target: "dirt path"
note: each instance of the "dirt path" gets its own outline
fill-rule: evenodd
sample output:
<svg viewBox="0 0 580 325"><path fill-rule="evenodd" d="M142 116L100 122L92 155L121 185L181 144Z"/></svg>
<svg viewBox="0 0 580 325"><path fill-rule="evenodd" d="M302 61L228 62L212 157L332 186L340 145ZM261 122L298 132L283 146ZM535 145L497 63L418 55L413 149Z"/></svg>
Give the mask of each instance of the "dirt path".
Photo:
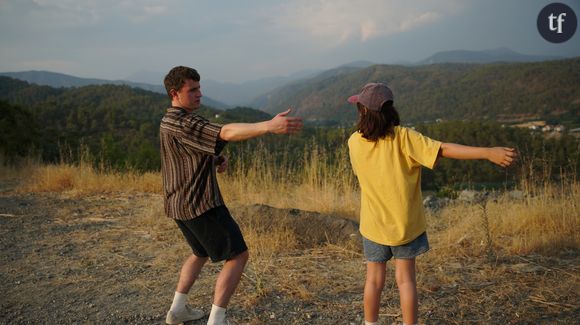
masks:
<svg viewBox="0 0 580 325"><path fill-rule="evenodd" d="M89 196L78 196L63 194L19 194L11 191L15 184L5 183L0 188L0 324L163 324L166 311L171 302L179 268L189 251L173 224L162 216L160 196L136 193ZM576 251L557 259L537 256L505 258L492 267L463 257L437 266L433 258L427 257L419 262L419 290L421 294L420 312L422 321L429 324L574 324L580 317L578 286L579 262ZM310 220L323 220L323 216L297 211L284 211L263 207L232 207L232 211L247 227L250 214L261 215L268 220L275 220L277 212L305 219L295 230L303 240L299 247L265 256L252 256L230 310L231 316L241 324L362 324L362 293L365 265L355 246L315 243L309 246L306 240L314 242L318 237L307 231ZM211 305L213 285L221 264L207 264L189 296L190 303L207 311ZM400 320L396 290L391 277L387 282L381 312L384 325ZM350 227L347 222L326 225L334 233ZM204 319L190 324L206 324ZM436 249L428 254L438 254Z"/></svg>
<svg viewBox="0 0 580 325"><path fill-rule="evenodd" d="M0 299L0 324L66 324L85 323L108 324L163 324L166 311L171 301L180 264L189 252L177 230L170 221L161 216L158 221L149 222L150 215L160 213L160 197L147 194L118 194L106 196L69 197L60 194L22 195L6 191L0 195L0 291L4 293ZM241 323L259 324L263 323L300 324L311 322L335 323L326 314L336 314L335 319L346 319L335 310L350 306L349 316L355 319L360 312L352 302L360 299L360 279L351 285L353 297L345 296L338 300L331 292L317 297L317 301L300 303L295 294L311 296L306 286L317 279L298 280L303 286L283 288L279 293L271 289L265 274L274 272L276 259L270 256L267 262L249 264L237 294L233 299L230 313ZM289 278L308 272L328 273L333 263L343 258L338 248L333 255L316 249L308 251L308 259L303 255L304 251L296 251L285 255L286 264L281 271ZM207 311L211 305L213 285L221 264L207 264L190 295L189 301ZM301 265L301 270L287 270L294 259ZM191 324L206 324L203 320ZM290 299L281 298L288 294Z"/></svg>

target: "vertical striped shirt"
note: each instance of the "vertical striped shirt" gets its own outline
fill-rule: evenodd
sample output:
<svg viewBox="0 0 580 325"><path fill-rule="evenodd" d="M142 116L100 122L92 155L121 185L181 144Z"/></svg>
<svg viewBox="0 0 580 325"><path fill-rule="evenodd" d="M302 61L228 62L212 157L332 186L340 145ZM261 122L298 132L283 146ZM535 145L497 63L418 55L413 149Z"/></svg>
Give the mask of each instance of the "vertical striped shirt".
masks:
<svg viewBox="0 0 580 325"><path fill-rule="evenodd" d="M171 218L181 220L188 220L199 216L210 209L224 204L217 182L214 156L219 155L227 142L219 138L222 125L211 123L206 119L194 113L189 113L184 109L176 107L169 107L162 119L160 127L161 172L163 181L164 197L164 206L166 215Z"/></svg>

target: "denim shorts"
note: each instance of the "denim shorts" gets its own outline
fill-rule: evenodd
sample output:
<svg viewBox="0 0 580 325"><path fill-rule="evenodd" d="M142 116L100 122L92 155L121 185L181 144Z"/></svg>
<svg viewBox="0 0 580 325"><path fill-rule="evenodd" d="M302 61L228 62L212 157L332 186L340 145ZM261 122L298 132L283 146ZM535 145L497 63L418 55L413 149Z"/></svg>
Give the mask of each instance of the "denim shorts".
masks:
<svg viewBox="0 0 580 325"><path fill-rule="evenodd" d="M412 241L406 244L398 246L391 246L379 244L363 237L363 242L364 254L367 261L380 263L388 261L393 257L396 259L411 259L424 253L429 250L429 245L426 231Z"/></svg>

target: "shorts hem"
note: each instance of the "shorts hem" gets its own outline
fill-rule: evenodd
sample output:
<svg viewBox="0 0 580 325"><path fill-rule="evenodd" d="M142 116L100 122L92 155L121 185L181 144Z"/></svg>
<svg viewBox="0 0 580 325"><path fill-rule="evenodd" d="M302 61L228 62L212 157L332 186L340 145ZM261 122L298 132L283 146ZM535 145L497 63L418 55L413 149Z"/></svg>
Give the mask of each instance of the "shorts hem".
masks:
<svg viewBox="0 0 580 325"><path fill-rule="evenodd" d="M200 258L207 258L210 256L206 254L206 255L201 254L192 249L192 254L197 257Z"/></svg>
<svg viewBox="0 0 580 325"><path fill-rule="evenodd" d="M424 232L407 244L398 246L390 246L377 243L363 236L363 246L365 259L369 262L380 263L384 263L392 259L412 259L427 252L430 248L426 233Z"/></svg>
<svg viewBox="0 0 580 325"><path fill-rule="evenodd" d="M247 246L245 249L242 249L238 251L233 251L226 255L227 256L222 256L218 257L215 259L210 256L210 259L212 263L217 263L228 260L232 259L241 254L248 251L248 250Z"/></svg>
<svg viewBox="0 0 580 325"><path fill-rule="evenodd" d="M428 247L423 250L417 251L416 253L409 256L400 257L398 256L393 256L394 259L412 259L417 257L429 251L431 249Z"/></svg>
<svg viewBox="0 0 580 325"><path fill-rule="evenodd" d="M377 263L385 263L392 259L393 258L387 258L389 259L380 260L376 260L366 259L366 262Z"/></svg>

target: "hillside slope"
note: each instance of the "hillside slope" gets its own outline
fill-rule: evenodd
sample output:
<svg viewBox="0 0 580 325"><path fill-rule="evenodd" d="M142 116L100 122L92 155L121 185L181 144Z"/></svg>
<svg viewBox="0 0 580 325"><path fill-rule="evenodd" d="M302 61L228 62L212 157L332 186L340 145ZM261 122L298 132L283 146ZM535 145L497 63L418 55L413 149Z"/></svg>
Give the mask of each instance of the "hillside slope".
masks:
<svg viewBox="0 0 580 325"><path fill-rule="evenodd" d="M20 72L0 72L0 76L8 77L35 84L42 86L48 86L56 88L66 88L81 87L95 85L111 85L128 86L133 88L137 88L161 94L166 94L166 90L162 84L163 80L159 80L158 84L151 84L139 82L135 82L126 80L110 80L91 78L82 78L65 74L47 71L22 71ZM228 105L206 96L203 101L209 106L219 109L226 109Z"/></svg>
<svg viewBox="0 0 580 325"><path fill-rule="evenodd" d="M271 113L277 111L282 107L294 107L296 114L305 118L317 121L353 121L356 117L356 110L345 101L348 96L358 92L363 85L369 82L385 82L394 90L396 105L404 122L419 122L440 119L487 119L508 122L530 119L547 119L579 123L580 99L580 58L533 63L459 64L441 64L411 67L388 65L376 65L363 69L333 74L323 74L311 79L286 86L267 94L257 101L260 109Z"/></svg>
<svg viewBox="0 0 580 325"><path fill-rule="evenodd" d="M15 155L23 156L33 151L40 153L45 160L52 161L70 157L63 157L64 152L87 149L99 159L117 167L129 165L138 169L154 169L159 167L159 124L165 109L170 103L166 95L122 85L93 85L69 88L55 88L33 84L7 77L0 76L0 111L2 115L0 119L4 134L0 139L0 151L11 157ZM261 121L271 118L267 113L249 108L236 108L224 111L203 105L196 113L220 123ZM80 153L74 152L69 154L76 158Z"/></svg>

